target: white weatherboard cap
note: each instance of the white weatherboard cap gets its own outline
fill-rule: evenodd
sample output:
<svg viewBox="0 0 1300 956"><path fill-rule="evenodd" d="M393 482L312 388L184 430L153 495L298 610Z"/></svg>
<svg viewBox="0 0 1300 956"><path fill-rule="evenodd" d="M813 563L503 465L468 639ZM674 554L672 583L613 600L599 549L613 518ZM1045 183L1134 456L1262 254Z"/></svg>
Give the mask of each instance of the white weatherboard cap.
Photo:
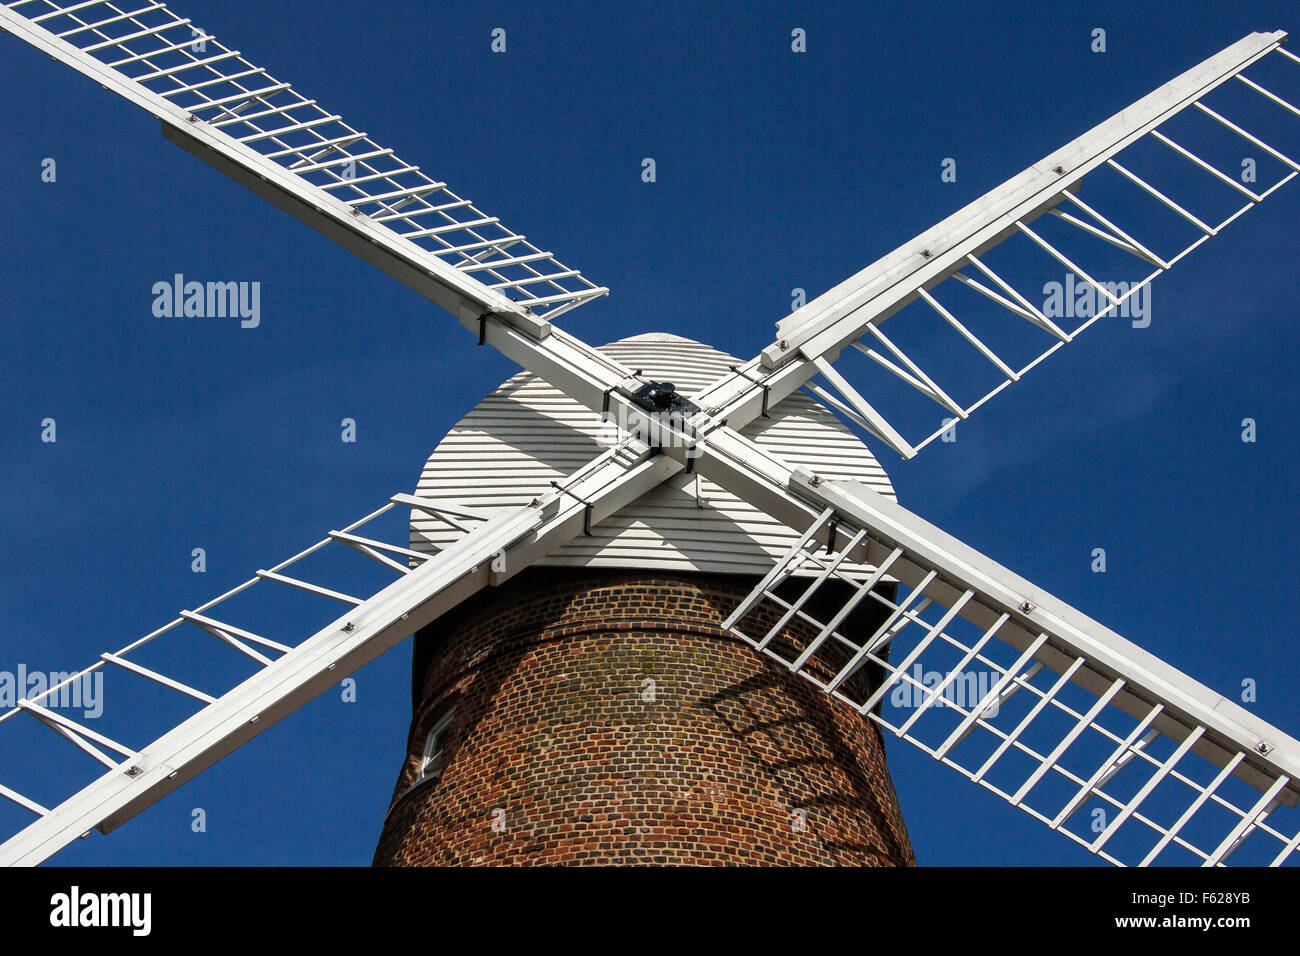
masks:
<svg viewBox="0 0 1300 956"><path fill-rule="evenodd" d="M600 416L526 371L509 379L453 427L426 462L415 495L487 511L519 508L604 451ZM704 478L681 472L592 529L593 537L579 537L536 563L547 566L631 568L753 575L765 574L796 540L796 533ZM805 465L830 479L855 479L894 499L892 484L868 448L825 407L800 391L740 432L793 465ZM646 379L672 383L685 398L726 374L739 360L706 345L666 333L651 333L617 341L599 349L626 366L642 370ZM456 533L424 512L414 511L411 532L412 549L428 554L455 541ZM869 569L844 565L845 571L856 576Z"/></svg>

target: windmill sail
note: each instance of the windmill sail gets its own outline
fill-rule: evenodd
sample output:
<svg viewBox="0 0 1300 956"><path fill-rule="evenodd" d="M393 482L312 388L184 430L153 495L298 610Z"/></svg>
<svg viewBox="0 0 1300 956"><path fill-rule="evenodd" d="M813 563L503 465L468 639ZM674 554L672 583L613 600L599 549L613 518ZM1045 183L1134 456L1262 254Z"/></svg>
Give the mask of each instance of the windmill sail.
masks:
<svg viewBox="0 0 1300 956"><path fill-rule="evenodd" d="M696 399L718 417L730 417L739 402L753 403L761 389L770 404L802 385L908 459L1102 318L1131 312L1149 283L1296 176L1300 168L1299 108L1243 72L1263 61L1300 73L1300 58L1282 48L1285 32L1251 34L1176 78L778 322L778 338L738 374ZM1285 153L1206 99L1235 80L1233 92L1246 99L1238 107L1263 122L1274 121L1287 140ZM929 433L911 434L879 411L878 389L897 383L904 398L922 395L920 418ZM1070 304L1078 297L1092 303L1079 314L1055 315L1029 280L1063 273ZM988 323L999 343L977 328L966 313L979 305L994 313ZM1191 135L1217 150L1210 161L1186 145ZM1019 246L1005 253L1006 267L990 261L996 247ZM1138 174L1129 155L1150 163L1155 173ZM1247 156L1251 176L1225 165L1241 163ZM1266 163L1275 180L1254 182ZM1188 132L1167 125L1179 115L1186 123ZM998 353L1004 340L1019 357Z"/></svg>
<svg viewBox="0 0 1300 956"><path fill-rule="evenodd" d="M1300 819L1282 812L1300 800L1299 742L859 482L824 480L802 469L793 471L737 435L719 435L697 463L701 472L787 521L803 535L731 614L724 626L830 695L1108 862L1120 865L1163 863L1218 865L1237 854L1237 862L1277 866L1292 859L1300 841ZM863 601L883 604L889 616L873 634L851 634L843 624ZM835 614L814 617L812 598L836 581L848 596ZM754 631L750 614L765 606L779 625ZM868 578L843 572L853 562L877 568Z"/></svg>
<svg viewBox="0 0 1300 956"><path fill-rule="evenodd" d="M468 322L486 313L504 317L536 337L546 334L549 319L608 293L584 277L422 171L247 59L161 3L57 2L50 0L15 0L0 6L0 27L82 73L160 119L166 137Z"/></svg>
<svg viewBox="0 0 1300 956"><path fill-rule="evenodd" d="M159 118L167 138L453 314L478 337L592 409L607 407L612 392L623 402L641 385L632 372L551 324L560 314L608 293L472 204L303 95L158 2L125 11L115 3L18 0L0 5L0 27Z"/></svg>
<svg viewBox="0 0 1300 956"><path fill-rule="evenodd" d="M359 521L333 532L317 543L137 640L0 714L0 733L14 729L13 720L34 719L62 737L66 744L58 758L43 752L41 766L68 764L80 754L99 766L100 774L51 807L44 792L65 783L68 773L45 774L22 789L11 780L0 780L0 797L38 818L0 846L0 865L35 865L94 828L111 831L478 590L507 579L663 480L673 470L671 460L619 445L569 476L556 490L523 507L489 517L439 501L402 494ZM101 670L138 682L122 691L124 699L143 687L160 688L189 704L191 713L142 746L114 739L69 717L54 705L61 692ZM346 605L346 612L294 644L283 634L263 635L232 619L227 603L263 582L285 594L304 594L328 606ZM252 675L223 691L198 687L143 660L160 644L178 640L188 627L211 638L207 654L238 655L254 669ZM369 558L391 583L362 598L339 590L301 569L331 547ZM403 538L400 544L374 537L374 526L386 515L409 506L460 533L435 555L406 548L406 521L388 536ZM205 659L196 671L205 675L218 669Z"/></svg>

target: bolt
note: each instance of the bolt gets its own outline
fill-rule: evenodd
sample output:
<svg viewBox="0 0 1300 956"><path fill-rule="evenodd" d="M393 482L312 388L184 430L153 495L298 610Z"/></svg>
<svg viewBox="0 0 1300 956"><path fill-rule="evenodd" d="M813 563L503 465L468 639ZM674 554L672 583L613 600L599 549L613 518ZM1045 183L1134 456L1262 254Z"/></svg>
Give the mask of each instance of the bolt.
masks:
<svg viewBox="0 0 1300 956"><path fill-rule="evenodd" d="M788 350L789 346L787 340L781 340L779 343L779 348L783 351Z"/></svg>
<svg viewBox="0 0 1300 956"><path fill-rule="evenodd" d="M1064 175L1065 171L1064 167L1058 165L1058 166L1053 167L1053 171L1059 175Z"/></svg>
<svg viewBox="0 0 1300 956"><path fill-rule="evenodd" d="M1027 614L1035 610L1035 605L1028 601L1024 601L1019 606L1020 611Z"/></svg>
<svg viewBox="0 0 1300 956"><path fill-rule="evenodd" d="M1266 755L1274 749L1270 745L1264 742L1260 742L1256 747L1256 751L1262 755Z"/></svg>
<svg viewBox="0 0 1300 956"><path fill-rule="evenodd" d="M928 259L932 257L931 251L927 249L923 249L920 254L923 258Z"/></svg>
<svg viewBox="0 0 1300 956"><path fill-rule="evenodd" d="M144 771L137 765L131 765L126 771L126 775L130 777L135 777L139 775Z"/></svg>
<svg viewBox="0 0 1300 956"><path fill-rule="evenodd" d="M354 623L350 622L346 622L342 629L346 633L350 633L354 631L356 627Z"/></svg>
<svg viewBox="0 0 1300 956"><path fill-rule="evenodd" d="M819 475L813 475L809 483L811 487L818 487L822 484L824 479Z"/></svg>

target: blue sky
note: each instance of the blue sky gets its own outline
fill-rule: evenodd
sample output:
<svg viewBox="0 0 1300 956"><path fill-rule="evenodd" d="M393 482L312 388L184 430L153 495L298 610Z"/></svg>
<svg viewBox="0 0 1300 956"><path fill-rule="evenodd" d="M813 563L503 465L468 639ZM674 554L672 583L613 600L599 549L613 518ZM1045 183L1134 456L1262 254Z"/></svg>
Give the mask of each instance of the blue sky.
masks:
<svg viewBox="0 0 1300 956"><path fill-rule="evenodd" d="M747 358L769 343L796 286L820 293L1185 69L1253 30L1300 28L1295 6L1279 3L1131 4L709 4L443 4L334 2L183 0L174 8L613 291L561 323L593 344L651 330L684 334ZM455 420L515 369L433 306L164 141L153 119L9 37L0 37L0 308L7 346L0 353L0 593L6 613L0 669L73 670L412 488L424 458ZM877 447L905 505L1224 694L1257 680L1256 713L1294 733L1300 729L1300 672L1286 615L1295 533L1298 187L1292 183L1156 282L1149 328L1103 322L962 426L961 437L906 463ZM110 837L92 836L55 859L78 864L368 864L402 755L409 716L409 642L359 672L355 704L328 693ZM924 864L1091 864L1087 854L897 741L888 758L918 858ZM244 331L235 320L154 318L151 287L176 273L262 283L262 326ZM489 53L490 30L507 29L508 53ZM790 53L792 28L807 29L808 53ZM1107 549L1108 573L1090 572L1093 548ZM342 418L357 420L358 442L339 441ZM1092 28L1107 30L1107 53L1090 52ZM957 182L940 182L942 158L957 159ZM207 550L207 573L190 572L193 547ZM641 159L655 157L658 182L641 182ZM58 443L42 444L40 422L57 420ZM1240 441L1242 418L1257 420L1258 442ZM58 160L58 182L41 182L43 158ZM207 832L191 832L193 809L206 810Z"/></svg>

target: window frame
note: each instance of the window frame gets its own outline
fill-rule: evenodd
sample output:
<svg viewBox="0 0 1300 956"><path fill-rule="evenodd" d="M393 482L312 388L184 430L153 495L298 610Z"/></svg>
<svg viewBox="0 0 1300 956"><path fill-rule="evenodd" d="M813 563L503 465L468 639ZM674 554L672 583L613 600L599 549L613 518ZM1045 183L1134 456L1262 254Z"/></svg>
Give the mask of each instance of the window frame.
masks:
<svg viewBox="0 0 1300 956"><path fill-rule="evenodd" d="M426 735L415 782L438 778L442 772L442 759L446 749L445 745L447 736L451 726L455 711L454 706L435 722ZM431 753L431 747L435 743L438 749Z"/></svg>

